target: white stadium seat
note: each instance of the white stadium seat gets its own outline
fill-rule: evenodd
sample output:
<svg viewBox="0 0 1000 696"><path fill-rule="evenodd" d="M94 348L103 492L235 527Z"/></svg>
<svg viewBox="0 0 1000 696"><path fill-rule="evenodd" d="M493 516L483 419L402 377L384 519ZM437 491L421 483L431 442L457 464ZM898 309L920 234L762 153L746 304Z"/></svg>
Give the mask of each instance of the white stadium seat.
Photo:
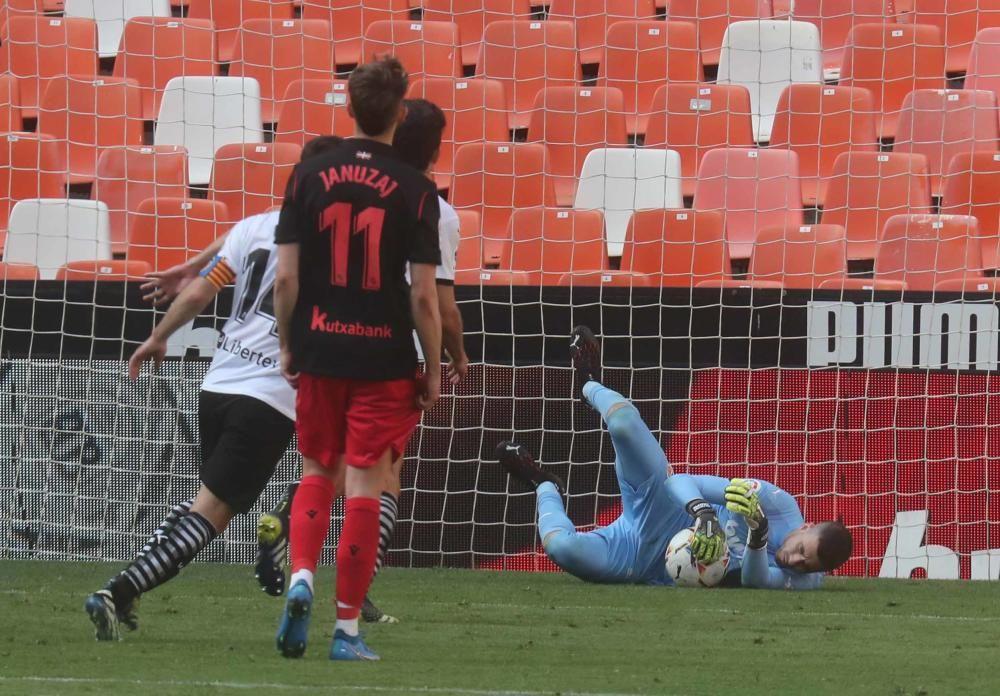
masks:
<svg viewBox="0 0 1000 696"><path fill-rule="evenodd" d="M154 130L154 145L177 145L186 147L189 154L188 170L190 185L206 185L210 182L214 155L221 146L233 143L263 143L263 135L260 88L256 79L235 77L178 77L170 80L166 86Z"/></svg>
<svg viewBox="0 0 1000 696"><path fill-rule="evenodd" d="M103 202L80 199L43 198L20 200L10 213L8 235L4 256L4 262L29 263L38 266L41 280L54 279L59 268L70 261L111 259L110 224L108 208Z"/></svg>
<svg viewBox="0 0 1000 696"><path fill-rule="evenodd" d="M68 17L77 17L90 18L96 21L98 33L98 51L101 58L114 58L117 54L125 23L133 17L171 17L171 0L65 0L64 15Z"/></svg>
<svg viewBox="0 0 1000 696"><path fill-rule="evenodd" d="M656 149L608 148L592 150L584 160L574 204L575 209L599 209L604 212L609 256L621 256L629 219L635 210L684 207L681 189L681 163L679 154L674 150Z"/></svg>
<svg viewBox="0 0 1000 696"><path fill-rule="evenodd" d="M791 83L821 83L823 74L823 58L819 32L815 25L808 22L780 20L753 20L736 22L729 25L723 39L717 81L723 84L744 85L750 92L754 136L757 142L765 142L769 140L778 101L784 89Z"/></svg>

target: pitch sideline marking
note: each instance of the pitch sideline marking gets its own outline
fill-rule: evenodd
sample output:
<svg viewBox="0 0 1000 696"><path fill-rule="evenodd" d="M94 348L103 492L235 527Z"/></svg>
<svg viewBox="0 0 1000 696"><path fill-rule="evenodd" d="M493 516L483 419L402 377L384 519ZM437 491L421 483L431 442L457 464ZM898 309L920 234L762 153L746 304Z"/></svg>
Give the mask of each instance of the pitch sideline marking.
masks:
<svg viewBox="0 0 1000 696"><path fill-rule="evenodd" d="M0 682L20 682L78 684L124 684L136 686L153 686L204 687L238 689L267 689L291 691L315 691L317 685L298 685L294 684L185 680L150 680L136 679L53 677L29 676L9 677L0 675ZM512 690L486 690L438 687L403 687L343 685L337 684L336 690L359 692L433 694L453 694L469 696L548 696L558 693L564 696L630 696L630 694L610 692L538 691Z"/></svg>

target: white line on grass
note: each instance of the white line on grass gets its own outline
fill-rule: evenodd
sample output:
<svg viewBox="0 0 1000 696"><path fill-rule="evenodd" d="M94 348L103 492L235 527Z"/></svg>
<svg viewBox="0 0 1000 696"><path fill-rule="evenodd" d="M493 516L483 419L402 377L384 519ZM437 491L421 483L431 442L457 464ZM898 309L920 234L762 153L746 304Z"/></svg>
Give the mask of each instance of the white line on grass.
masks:
<svg viewBox="0 0 1000 696"><path fill-rule="evenodd" d="M315 685L305 685L274 683L183 680L149 680L139 679L18 676L12 677L0 676L0 682L22 682L60 684L113 684L139 686L182 687L186 688L199 687L225 688L237 690L253 690L314 691L323 688ZM386 693L398 693L477 696L548 696L559 693L563 696L630 696L630 694L610 692L579 692L559 690L541 691L513 690L486 690L440 687L405 687L345 685L338 684L333 690L340 691Z"/></svg>

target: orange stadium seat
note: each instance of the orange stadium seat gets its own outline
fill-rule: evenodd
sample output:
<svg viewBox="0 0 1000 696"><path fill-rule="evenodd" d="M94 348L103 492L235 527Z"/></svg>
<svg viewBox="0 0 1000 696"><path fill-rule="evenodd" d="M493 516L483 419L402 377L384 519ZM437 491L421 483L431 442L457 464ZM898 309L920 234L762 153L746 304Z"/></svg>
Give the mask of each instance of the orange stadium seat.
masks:
<svg viewBox="0 0 1000 696"><path fill-rule="evenodd" d="M494 21L506 20L508 21L531 19L531 0L422 0L422 18L426 21L440 21L453 22L458 25L461 42L462 64L472 66L478 63L484 27Z"/></svg>
<svg viewBox="0 0 1000 696"><path fill-rule="evenodd" d="M946 49L945 69L949 73L963 73L967 70L973 42L978 31L986 28L1000 27L1000 0L912 0L912 10L899 15L897 21L920 25L931 25L939 27Z"/></svg>
<svg viewBox="0 0 1000 696"><path fill-rule="evenodd" d="M642 210L635 213L629 221L620 268L626 283L635 283L628 276L645 276L658 279L654 284L677 287L693 287L701 283L721 283L730 277L730 260L725 235L723 213L716 211L675 210Z"/></svg>
<svg viewBox="0 0 1000 696"><path fill-rule="evenodd" d="M52 77L40 101L38 120L38 131L54 137L66 151L65 157L68 167L67 182L71 184L93 182L99 155L104 148L126 145L139 146L143 141L143 121L141 111L141 95L137 85L127 80L105 77L97 78L72 76Z"/></svg>
<svg viewBox="0 0 1000 696"><path fill-rule="evenodd" d="M766 18L770 13L767 9L768 5L760 0L670 0L667 7L667 20L679 20L693 22L697 27L698 39L703 65L718 65L723 36L730 23L738 21Z"/></svg>
<svg viewBox="0 0 1000 696"><path fill-rule="evenodd" d="M108 206L109 212L112 254L125 253L129 226L132 217L143 200L155 197L185 197L187 190L186 152L183 147L168 145L111 147L103 149L98 159L94 184L91 193L91 199L102 201Z"/></svg>
<svg viewBox="0 0 1000 696"><path fill-rule="evenodd" d="M845 279L848 273L845 229L838 225L803 225L796 227L777 226L761 229L752 250L748 270L748 280L752 283L777 283L786 288L814 288L825 282Z"/></svg>
<svg viewBox="0 0 1000 696"><path fill-rule="evenodd" d="M543 281L547 284L555 284L561 274L579 271L599 271L608 267L604 241L604 220L601 211L545 208L536 207L516 210L510 218L507 235L511 240L504 245L499 264L500 268L518 271L540 271L543 275Z"/></svg>
<svg viewBox="0 0 1000 696"><path fill-rule="evenodd" d="M508 121L503 86L497 81L485 79L456 80L449 78L425 78L411 82L408 98L424 98L438 105L446 116L446 123L438 159L434 166L435 177L439 188L448 188L454 169L454 155L456 148L466 143L503 142L509 140Z"/></svg>
<svg viewBox="0 0 1000 696"><path fill-rule="evenodd" d="M330 24L321 20L277 20L257 19L245 21L239 30L229 71L229 76L255 78L261 87L262 122L272 123L277 120L277 101L284 96L289 85L295 80L314 79L330 80L334 70L333 57L329 47L332 39Z"/></svg>
<svg viewBox="0 0 1000 696"><path fill-rule="evenodd" d="M145 120L155 120L163 90L170 79L181 76L211 76L217 74L214 31L212 23L206 19L155 17L132 18L126 23L113 71L115 77L131 79L139 85L142 95L142 113Z"/></svg>
<svg viewBox="0 0 1000 696"><path fill-rule="evenodd" d="M930 213L930 197L926 158L920 154L868 152L844 152L837 157L826 190L825 204L820 219L823 224L837 224L846 228L848 244L848 259L874 259L880 232L886 222L892 215Z"/></svg>
<svg viewBox="0 0 1000 696"><path fill-rule="evenodd" d="M482 252L480 214L476 211L467 209L465 210L456 210L459 220L460 242L456 257L456 271L477 271L482 268Z"/></svg>
<svg viewBox="0 0 1000 696"><path fill-rule="evenodd" d="M970 216L932 215L904 215L895 215L888 219L882 232L875 258L874 275L876 280L902 281L908 290L931 291L940 282L962 280L968 277L982 277L982 259L975 218Z"/></svg>
<svg viewBox="0 0 1000 696"><path fill-rule="evenodd" d="M346 80L313 79L294 81L290 83L279 106L275 135L275 143L292 143L302 146L314 137L331 134L346 137L353 135L355 124L348 111L349 97Z"/></svg>
<svg viewBox="0 0 1000 696"><path fill-rule="evenodd" d="M449 195L451 204L457 209L471 209L480 213L483 242L483 261L489 265L499 264L510 218L514 210L536 206L555 206L555 193L551 179L546 174L546 148L537 143L475 143L460 146L455 153L455 173Z"/></svg>
<svg viewBox="0 0 1000 696"><path fill-rule="evenodd" d="M895 137L899 113L906 95L916 89L941 89L945 87L944 60L944 49L938 27L925 25L859 24L852 29L846 49L839 85L866 88L872 92L874 109L881 114L877 130L880 137L890 139Z"/></svg>
<svg viewBox="0 0 1000 696"><path fill-rule="evenodd" d="M984 268L1000 269L1000 182L1000 152L960 152L952 158L945 175L940 210L941 214L974 216L978 221L977 232L980 236Z"/></svg>
<svg viewBox="0 0 1000 696"><path fill-rule="evenodd" d="M537 93L527 136L528 142L538 142L547 146L549 171L552 177L558 206L573 206L579 176L588 152L607 146L623 146L627 144L627 137L621 92L615 88L573 87L550 87Z"/></svg>
<svg viewBox="0 0 1000 696"><path fill-rule="evenodd" d="M23 130L23 122L20 104L18 81L13 75L6 73L0 75L0 132L17 132Z"/></svg>
<svg viewBox="0 0 1000 696"><path fill-rule="evenodd" d="M983 29L977 34L972 47L964 83L964 88L974 90L987 90L992 92L1000 98L1000 27Z"/></svg>
<svg viewBox="0 0 1000 696"><path fill-rule="evenodd" d="M187 11L187 17L194 19L207 19L213 23L216 39L216 53L219 61L226 63L231 62L237 54L240 28L245 21L253 19L281 20L293 18L293 6L290 0L190 0Z"/></svg>
<svg viewBox="0 0 1000 696"><path fill-rule="evenodd" d="M299 159L301 148L293 143L236 143L223 146L216 151L209 190L209 199L225 204L231 221L235 222L254 214L261 213L282 202L288 178Z"/></svg>
<svg viewBox="0 0 1000 696"><path fill-rule="evenodd" d="M801 226L803 222L802 198L797 154L791 151L761 150L746 148L721 148L707 152L699 168L693 206L699 210L724 210L726 235L730 256L736 259L748 259L759 229L771 226Z"/></svg>
<svg viewBox="0 0 1000 696"><path fill-rule="evenodd" d="M943 170L955 155L963 152L979 150L992 152L998 148L998 130L997 97L987 90L914 90L904 100L893 151L924 154L927 159L932 196L941 196Z"/></svg>
<svg viewBox="0 0 1000 696"><path fill-rule="evenodd" d="M683 195L691 197L694 193L698 168L707 152L718 147L754 146L749 90L739 85L673 84L659 88L653 98L645 139L645 147L664 147L678 152L681 158L682 185Z"/></svg>
<svg viewBox="0 0 1000 696"><path fill-rule="evenodd" d="M597 86L612 87L622 90L628 132L645 134L655 92L661 87L676 82L701 82L702 68L694 25L690 22L641 20L643 21L619 21L609 26L599 69Z"/></svg>
<svg viewBox="0 0 1000 696"><path fill-rule="evenodd" d="M62 281L140 281L154 269L146 262L131 260L86 260L69 262L58 269L54 279Z"/></svg>
<svg viewBox="0 0 1000 696"><path fill-rule="evenodd" d="M361 49L362 39L367 28L376 21L395 20L407 20L409 16L409 6L407 0L366 0L362 3L358 0L302 0L301 15L303 19L322 19L330 22L334 32L334 57L337 65L352 65L361 62Z"/></svg>
<svg viewBox="0 0 1000 696"><path fill-rule="evenodd" d="M38 266L26 263L0 262L0 281L15 280L38 280L40 276Z"/></svg>
<svg viewBox="0 0 1000 696"><path fill-rule="evenodd" d="M72 18L14 16L9 19L5 36L0 47L0 72L10 73L18 79L20 104L24 118L37 118L39 100L44 93L50 78L66 75L68 66L72 66L73 75L94 77L98 74L97 27L94 19Z"/></svg>
<svg viewBox="0 0 1000 696"><path fill-rule="evenodd" d="M484 43L476 69L477 76L495 79L503 83L509 114L509 128L514 129L526 128L530 120L535 97L544 87L575 86L580 75L573 25L567 22L551 21L496 21L487 26L484 35Z"/></svg>
<svg viewBox="0 0 1000 696"><path fill-rule="evenodd" d="M0 4L0 37L5 38L6 25L9 18L13 16L32 16L44 14L45 10L43 0L3 0Z"/></svg>
<svg viewBox="0 0 1000 696"><path fill-rule="evenodd" d="M823 52L825 74L834 77L839 75L842 65L845 47L849 34L855 25L865 23L893 22L892 13L885 10L885 0L795 0L792 19L811 22L819 28Z"/></svg>
<svg viewBox="0 0 1000 696"><path fill-rule="evenodd" d="M127 254L128 261L146 261L154 271L160 271L185 262L202 250L230 227L226 222L229 216L225 206L222 202L199 199L171 198L151 198L142 202L137 210L130 227Z"/></svg>
<svg viewBox="0 0 1000 696"><path fill-rule="evenodd" d="M824 183L831 175L836 158L842 151L877 151L879 146L876 134L871 94L866 89L801 83L789 85L779 99L769 144L773 148L793 150L798 154L804 201L805 205L822 207L824 200Z"/></svg>
<svg viewBox="0 0 1000 696"><path fill-rule="evenodd" d="M10 133L0 135L0 230L7 230L10 210L20 200L36 198L62 198L65 194L65 167L64 150L56 140L49 135L30 133Z"/></svg>
<svg viewBox="0 0 1000 696"><path fill-rule="evenodd" d="M550 0L547 16L548 20L566 21L574 23L580 60L582 64L596 64L601 62L608 37L609 30L616 22L626 20L653 19L657 13L653 0Z"/></svg>
<svg viewBox="0 0 1000 696"><path fill-rule="evenodd" d="M366 62L387 55L394 55L401 61L411 78L430 77L461 77L462 71L459 29L455 23L426 21L422 22L396 20L374 22L366 29L362 42L362 61Z"/></svg>

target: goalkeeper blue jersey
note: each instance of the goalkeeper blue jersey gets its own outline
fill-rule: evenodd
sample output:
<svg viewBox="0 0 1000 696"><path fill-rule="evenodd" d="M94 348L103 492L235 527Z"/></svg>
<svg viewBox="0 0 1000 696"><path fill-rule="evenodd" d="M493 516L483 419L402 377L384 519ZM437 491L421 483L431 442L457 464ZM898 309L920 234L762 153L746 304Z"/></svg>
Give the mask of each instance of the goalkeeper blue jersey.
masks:
<svg viewBox="0 0 1000 696"><path fill-rule="evenodd" d="M694 524L694 520L684 509L686 502L699 497L712 503L725 534L730 556L728 573L739 572L743 564L749 530L742 516L732 513L724 507L724 491L730 480L712 476L677 474L657 483L661 490L649 491L652 495L630 495L623 489L623 513L613 524L592 533L605 539L608 546L607 567L599 570L593 580L607 582L626 582L665 585L673 584L665 569L665 551L670 540L677 532ZM761 504L770 521L767 551L769 573L765 586L778 588L811 589L819 586L822 573L804 574L778 567L773 555L788 534L803 525L803 518L795 499L782 489L767 481L758 481Z"/></svg>

